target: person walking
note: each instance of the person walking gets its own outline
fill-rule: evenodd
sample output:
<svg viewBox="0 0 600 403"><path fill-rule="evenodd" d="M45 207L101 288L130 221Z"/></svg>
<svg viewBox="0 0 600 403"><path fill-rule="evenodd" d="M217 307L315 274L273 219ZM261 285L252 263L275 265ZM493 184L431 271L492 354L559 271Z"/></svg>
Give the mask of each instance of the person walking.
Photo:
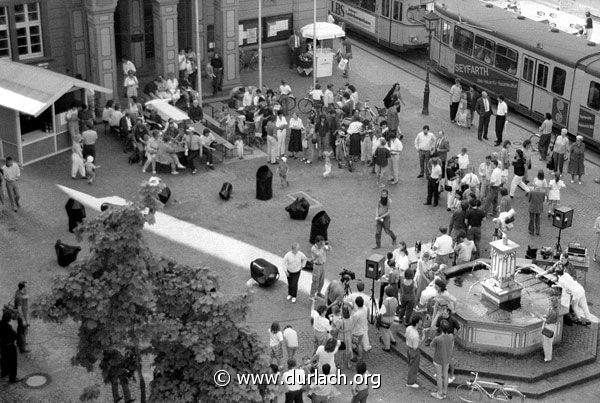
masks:
<svg viewBox="0 0 600 403"><path fill-rule="evenodd" d="M493 168L490 175L489 184L489 188L486 193L485 206L484 210L486 214L495 215L497 211L500 188L502 185L502 171L499 166L499 163L497 159L493 159L491 162Z"/></svg>
<svg viewBox="0 0 600 403"><path fill-rule="evenodd" d="M478 140L482 141L482 138L486 140L488 139L488 130L490 119L492 112L487 92L483 91L480 98L476 101L475 110L479 117L478 127L477 134Z"/></svg>
<svg viewBox="0 0 600 403"><path fill-rule="evenodd" d="M534 231L536 235L540 235L540 217L543 212L544 208L543 204L546 196L546 191L539 187L535 187L534 190L529 193L529 212L530 218L529 222L528 229L530 235L534 235Z"/></svg>
<svg viewBox="0 0 600 403"><path fill-rule="evenodd" d="M469 111L467 119L467 128L470 129L474 118L476 107L476 103L480 96L479 92L476 90L475 86L471 85L467 94L467 107Z"/></svg>
<svg viewBox="0 0 600 403"><path fill-rule="evenodd" d="M290 58L289 63L289 69L292 69L296 67L299 56L301 52L301 39L298 30L295 30L293 34L288 38L289 58Z"/></svg>
<svg viewBox="0 0 600 403"><path fill-rule="evenodd" d="M311 255L313 266L312 280L311 285L310 294L312 298L316 298L318 295L322 296L321 291L324 285L325 273L325 265L327 257L327 252L332 249L320 234L315 237L315 243L311 249Z"/></svg>
<svg viewBox="0 0 600 403"><path fill-rule="evenodd" d="M389 352L391 347L390 344L396 344L396 341L392 333L391 327L393 324L397 309L399 305L398 303L397 286L388 285L384 290L386 297L383 301L379 314L380 320L379 324L381 332L381 337L383 344L383 351Z"/></svg>
<svg viewBox="0 0 600 403"><path fill-rule="evenodd" d="M450 144L446 134L443 130L440 130L436 139L435 144L433 148L433 156L438 157L440 160L442 172L442 178L446 178L446 172L447 155L450 150Z"/></svg>
<svg viewBox="0 0 600 403"><path fill-rule="evenodd" d="M553 345L554 338L557 327L558 317L558 313L560 302L560 295L552 295L550 298L550 305L546 314L543 318L542 331L542 343L544 355L544 362L548 362L552 361Z"/></svg>
<svg viewBox="0 0 600 403"><path fill-rule="evenodd" d="M375 165L375 169L377 177L377 183L379 187L385 187L386 178L385 177L388 172L389 159L391 158L391 154L386 142L385 138L381 137L379 140L379 145L375 151L373 157L373 161Z"/></svg>
<svg viewBox="0 0 600 403"><path fill-rule="evenodd" d="M397 240L396 236L390 228L391 222L391 200L388 195L388 191L384 189L381 192L376 212L376 231L375 236L376 244L372 249L377 249L381 248L381 237L382 229L391 237L392 241L392 245L396 245Z"/></svg>
<svg viewBox="0 0 600 403"><path fill-rule="evenodd" d="M569 160L567 172L571 175L571 183L574 183L576 174L578 177L578 182L581 186L582 182L582 177L585 173L585 167L584 163L585 159L585 145L583 142L583 136L577 134L576 141L571 147L569 155Z"/></svg>
<svg viewBox="0 0 600 403"><path fill-rule="evenodd" d="M391 156L392 173L391 184L393 185L399 183L400 163L400 154L403 149L403 145L401 139L402 138L401 133L397 131L391 140L389 145Z"/></svg>
<svg viewBox="0 0 600 403"><path fill-rule="evenodd" d="M506 116L508 112L508 107L506 103L503 95L498 95L498 104L496 113L495 126L496 139L495 146L498 146L503 143L503 133L506 123Z"/></svg>
<svg viewBox="0 0 600 403"><path fill-rule="evenodd" d="M27 290L27 281L22 281L18 283L18 289L15 294L14 301L14 305L17 312L17 346L21 353L29 353L30 351L27 347L27 336L29 325L29 317L28 313L29 301L29 296Z"/></svg>
<svg viewBox="0 0 600 403"><path fill-rule="evenodd" d="M547 157L552 135L553 125L552 117L551 113L545 113L545 119L539 128L540 133L540 137L538 143L538 148L540 155L540 161L545 161Z"/></svg>
<svg viewBox="0 0 600 403"><path fill-rule="evenodd" d="M409 367L408 369L406 386L415 389L421 387L417 382L417 378L419 370L421 352L420 354L420 347L425 340L425 333L421 336L418 334L422 327L423 321L422 317L418 312L412 315L410 322L410 326L407 327L405 335L407 350L407 359Z"/></svg>
<svg viewBox="0 0 600 403"><path fill-rule="evenodd" d="M350 61L352 58L352 49L351 44L346 37L340 37L340 46L339 53L341 57L347 61L345 67L343 71L343 77L348 78L350 67Z"/></svg>
<svg viewBox="0 0 600 403"><path fill-rule="evenodd" d="M299 251L300 245L297 243L293 243L290 251L285 254L283 259L284 269L286 273L288 282L288 290L287 301L291 300L292 304L296 302L298 287L298 283L302 269L306 264L307 258L303 252Z"/></svg>
<svg viewBox="0 0 600 403"><path fill-rule="evenodd" d="M462 93L462 88L460 79L457 78L454 85L451 88L449 92L450 96L450 119L453 124L456 120L456 116L460 102Z"/></svg>
<svg viewBox="0 0 600 403"><path fill-rule="evenodd" d="M560 135L556 139L554 145L552 156L554 168L554 172L558 172L562 175L563 171L564 161L568 158L569 152L569 141L567 135L567 128L562 128Z"/></svg>
<svg viewBox="0 0 600 403"><path fill-rule="evenodd" d="M420 172L417 178L421 178L424 177L426 166L429 160L431 155L431 151L435 143L435 139L433 135L429 131L429 126L424 124L422 131L417 134L415 138L414 144L415 148L418 152L419 156L419 160Z"/></svg>
<svg viewBox="0 0 600 403"><path fill-rule="evenodd" d="M434 207L438 206L439 198L439 185L442 174L441 166L440 166L438 158L430 158L428 164L427 181L427 196L426 201L423 205L431 205L433 200L433 205Z"/></svg>
<svg viewBox="0 0 600 403"><path fill-rule="evenodd" d="M0 322L0 377L3 378L9 376L9 383L15 383L21 381L17 377L18 356L16 343L18 336L17 332L13 328L10 322L12 319L12 312L4 310Z"/></svg>

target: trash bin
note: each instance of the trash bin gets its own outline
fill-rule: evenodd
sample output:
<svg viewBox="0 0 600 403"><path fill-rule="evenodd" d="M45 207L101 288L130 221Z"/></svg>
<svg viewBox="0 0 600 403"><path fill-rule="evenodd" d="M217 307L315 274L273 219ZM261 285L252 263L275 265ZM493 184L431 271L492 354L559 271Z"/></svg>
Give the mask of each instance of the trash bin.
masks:
<svg viewBox="0 0 600 403"><path fill-rule="evenodd" d="M54 246L57 258L58 264L62 267L66 267L77 259L77 256L81 249L79 246L75 246L64 244L61 240L57 240Z"/></svg>
<svg viewBox="0 0 600 403"><path fill-rule="evenodd" d="M263 165L257 170L256 177L256 198L260 200L270 200L272 197L272 186L273 174L267 165Z"/></svg>
<svg viewBox="0 0 600 403"><path fill-rule="evenodd" d="M264 259L260 258L251 262L250 268L251 270L251 276L260 286L267 287L273 284L278 280L279 276L279 272L278 267Z"/></svg>
<svg viewBox="0 0 600 403"><path fill-rule="evenodd" d="M330 224L331 220L325 211L321 211L315 215L312 220L309 242L314 245L316 236L319 235L323 236L324 240L328 240L327 232L329 224Z"/></svg>
<svg viewBox="0 0 600 403"><path fill-rule="evenodd" d="M75 228L82 222L86 215L85 207L81 203L71 198L67 202L65 207L68 217L68 222L69 232L73 233Z"/></svg>
<svg viewBox="0 0 600 403"><path fill-rule="evenodd" d="M310 205L307 200L303 197L298 197L295 201L286 207L285 209L289 214L290 218L296 220L305 220L308 214L310 207Z"/></svg>
<svg viewBox="0 0 600 403"><path fill-rule="evenodd" d="M161 203L166 204L170 198L171 196L171 192L170 188L165 186L158 195L158 198Z"/></svg>

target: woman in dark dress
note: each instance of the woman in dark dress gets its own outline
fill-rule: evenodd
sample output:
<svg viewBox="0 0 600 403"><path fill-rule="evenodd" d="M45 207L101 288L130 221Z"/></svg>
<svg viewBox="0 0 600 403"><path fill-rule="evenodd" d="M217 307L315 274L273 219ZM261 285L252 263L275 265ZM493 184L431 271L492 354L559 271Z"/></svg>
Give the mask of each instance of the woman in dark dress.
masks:
<svg viewBox="0 0 600 403"><path fill-rule="evenodd" d="M358 117L354 117L348 128L347 132L349 136L350 145L349 146L349 153L351 157L355 160L360 159L361 151L361 135L363 131L363 125Z"/></svg>
<svg viewBox="0 0 600 403"><path fill-rule="evenodd" d="M296 153L302 152L302 132L305 128L302 121L298 116L296 112L293 112L289 122L290 134L290 138L288 146L288 150L290 154L290 157L297 158Z"/></svg>

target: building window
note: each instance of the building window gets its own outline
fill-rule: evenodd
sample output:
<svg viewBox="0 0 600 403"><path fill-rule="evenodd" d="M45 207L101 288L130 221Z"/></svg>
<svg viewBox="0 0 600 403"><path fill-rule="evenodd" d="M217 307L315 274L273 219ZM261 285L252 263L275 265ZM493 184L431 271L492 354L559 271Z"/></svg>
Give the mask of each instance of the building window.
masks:
<svg viewBox="0 0 600 403"><path fill-rule="evenodd" d="M473 33L458 26L455 26L454 33L453 43L453 47L458 50L469 55L472 55L474 34Z"/></svg>
<svg viewBox="0 0 600 403"><path fill-rule="evenodd" d="M17 48L20 59L26 59L41 56L43 55L42 38L42 32L40 10L39 3L30 3L26 4L18 4L14 6L14 15L16 32Z"/></svg>
<svg viewBox="0 0 600 403"><path fill-rule="evenodd" d="M495 66L500 69L505 71L513 75L517 73L518 52L508 47L498 44L496 48L496 53Z"/></svg>
<svg viewBox="0 0 600 403"><path fill-rule="evenodd" d="M558 67L554 67L552 81L551 86L551 90L555 93L559 95L563 95L566 81L566 71L563 69Z"/></svg>
<svg viewBox="0 0 600 403"><path fill-rule="evenodd" d="M540 63L538 65L537 71L536 84L541 87L545 88L547 84L548 76L548 70L549 70L548 66Z"/></svg>
<svg viewBox="0 0 600 403"><path fill-rule="evenodd" d="M600 110L600 84L596 82L592 81L590 84L587 103L587 106L591 108L596 110Z"/></svg>
<svg viewBox="0 0 600 403"><path fill-rule="evenodd" d="M5 7L0 7L0 58L10 57L10 46L7 8Z"/></svg>
<svg viewBox="0 0 600 403"><path fill-rule="evenodd" d="M523 64L522 77L525 81L531 82L533 81L534 63L535 62L531 59L526 57L525 56Z"/></svg>

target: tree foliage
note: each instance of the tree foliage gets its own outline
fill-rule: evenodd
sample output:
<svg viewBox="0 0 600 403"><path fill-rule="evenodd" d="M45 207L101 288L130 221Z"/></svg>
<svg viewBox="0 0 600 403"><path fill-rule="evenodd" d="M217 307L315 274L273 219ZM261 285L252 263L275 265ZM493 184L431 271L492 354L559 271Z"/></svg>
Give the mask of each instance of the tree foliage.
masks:
<svg viewBox="0 0 600 403"><path fill-rule="evenodd" d="M250 297L246 292L233 296L225 296L219 290L217 277L209 268L194 268L155 256L144 241L143 226L154 222L154 213L162 207L157 197L164 185L156 177L142 184L137 201L128 205L111 207L96 217L85 221L76 228L77 239L89 242L90 251L87 257L70 265L65 275L58 276L53 280L52 293L41 297L33 308L34 315L47 321L61 323L70 318L79 323L77 351L71 362L92 371L99 365L106 383L120 376L132 378L137 371L142 389L142 402L145 397L141 366L141 354L150 354L154 359L154 375L150 401L210 402L215 401L261 401L259 387L238 385L234 382L226 388L215 387L212 375L222 368L232 373L259 373L268 370L268 361L265 349L256 335L242 324L245 320ZM86 399L93 398L94 393L86 389Z"/></svg>

